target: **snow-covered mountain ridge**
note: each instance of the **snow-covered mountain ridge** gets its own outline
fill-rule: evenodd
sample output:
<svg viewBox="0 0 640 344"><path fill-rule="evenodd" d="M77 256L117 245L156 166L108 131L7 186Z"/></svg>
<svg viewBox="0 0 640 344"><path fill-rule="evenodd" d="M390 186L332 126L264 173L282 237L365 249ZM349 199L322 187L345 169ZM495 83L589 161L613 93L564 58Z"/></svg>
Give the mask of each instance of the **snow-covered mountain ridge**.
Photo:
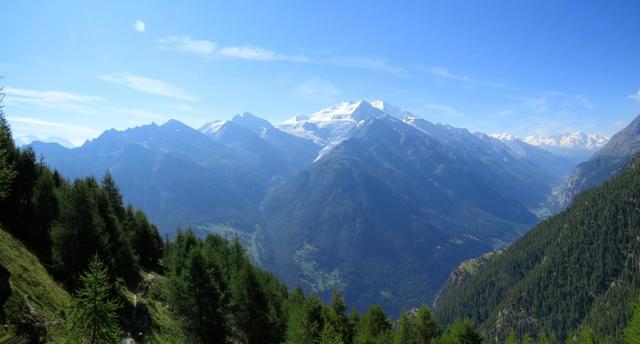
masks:
<svg viewBox="0 0 640 344"><path fill-rule="evenodd" d="M490 136L503 141L510 141L519 140L534 146L545 147L552 147L572 149L577 149L579 148L592 151L600 148L606 144L609 140L609 138L605 136L597 134L586 134L580 131L555 134L547 136L531 135L520 138L508 133L495 133L490 135Z"/></svg>

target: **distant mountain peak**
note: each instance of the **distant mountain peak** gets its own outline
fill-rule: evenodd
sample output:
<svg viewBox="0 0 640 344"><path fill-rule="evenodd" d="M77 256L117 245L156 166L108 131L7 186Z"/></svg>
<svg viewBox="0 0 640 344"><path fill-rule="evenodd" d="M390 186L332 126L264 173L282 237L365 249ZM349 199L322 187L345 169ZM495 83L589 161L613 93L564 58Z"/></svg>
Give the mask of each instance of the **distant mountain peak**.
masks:
<svg viewBox="0 0 640 344"><path fill-rule="evenodd" d="M180 121L175 119L171 119L159 126L162 128L165 128L178 130L185 129L192 129L192 128Z"/></svg>
<svg viewBox="0 0 640 344"><path fill-rule="evenodd" d="M414 116L409 112L404 110L399 107L390 104L383 100L375 100L370 103L373 107L374 107L379 109L392 116L399 118Z"/></svg>
<svg viewBox="0 0 640 344"><path fill-rule="evenodd" d="M198 129L199 131L205 133L203 134L211 135L215 134L217 131L229 121L225 120L215 120L204 124L203 126Z"/></svg>
<svg viewBox="0 0 640 344"><path fill-rule="evenodd" d="M567 148L581 148L589 150L595 150L600 148L606 144L609 140L609 138L598 134L586 134L581 131L576 131L574 132L569 132L561 134L556 134L548 136L544 136L530 135L523 138L523 141L529 144L537 146L547 146Z"/></svg>
<svg viewBox="0 0 640 344"><path fill-rule="evenodd" d="M488 135L491 137L495 139L497 139L501 141L516 141L520 140L519 138L511 134L502 132L500 133L495 133Z"/></svg>
<svg viewBox="0 0 640 344"><path fill-rule="evenodd" d="M586 134L579 130L577 131L550 135L546 136L534 135L529 135L522 138L516 136L508 133L496 133L489 135L493 138L503 141L522 141L528 144L545 148L581 149L593 151L598 149L605 145L609 140L609 138L605 136L597 134Z"/></svg>
<svg viewBox="0 0 640 344"><path fill-rule="evenodd" d="M385 116L386 112L375 106L365 100L358 100L356 101L344 101L309 115L299 115L289 119L282 123L278 127L290 133L304 138L311 139L317 143L324 145L335 141L339 141L348 136L351 131L361 125L370 118L377 118Z"/></svg>
<svg viewBox="0 0 640 344"><path fill-rule="evenodd" d="M240 125L258 134L262 134L266 130L273 128L273 125L269 121L254 115L248 112L244 112L233 117L231 121Z"/></svg>
<svg viewBox="0 0 640 344"><path fill-rule="evenodd" d="M26 135L24 136L18 136L14 137L14 141L18 147L28 145L37 141L45 143L55 143L60 145L66 148L73 148L77 146L65 138L57 136L51 136L42 138L37 136L31 135Z"/></svg>

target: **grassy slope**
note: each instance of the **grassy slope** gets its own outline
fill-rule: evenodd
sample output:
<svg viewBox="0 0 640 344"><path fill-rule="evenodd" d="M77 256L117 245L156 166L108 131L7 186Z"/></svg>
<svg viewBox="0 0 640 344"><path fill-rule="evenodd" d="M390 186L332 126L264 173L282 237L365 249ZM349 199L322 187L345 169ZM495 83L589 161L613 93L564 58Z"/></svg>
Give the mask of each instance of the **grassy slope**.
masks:
<svg viewBox="0 0 640 344"><path fill-rule="evenodd" d="M0 264L6 267L11 273L10 279L12 291L12 297L18 297L26 302L39 314L43 317L47 325L47 330L53 343L64 342L60 337L63 321L62 315L65 306L71 305L72 298L69 293L55 282L35 255L34 255L21 243L4 230L0 229ZM143 297L139 295L136 301L145 303L148 308L151 321L150 330L146 339L146 343L161 344L184 343L184 341L179 324L167 308L159 301L152 297ZM146 279L151 278L155 281L150 289L159 288L164 280L163 276L155 274L145 274ZM133 299L133 293L125 291L127 298ZM155 290L157 295L160 291Z"/></svg>
<svg viewBox="0 0 640 344"><path fill-rule="evenodd" d="M0 264L6 267L11 273L10 279L12 291L12 297L18 297L22 299L44 318L47 324L47 330L51 335L59 332L62 319L61 315L64 306L70 304L71 298L69 294L53 280L37 258L18 241L5 231L0 228Z"/></svg>

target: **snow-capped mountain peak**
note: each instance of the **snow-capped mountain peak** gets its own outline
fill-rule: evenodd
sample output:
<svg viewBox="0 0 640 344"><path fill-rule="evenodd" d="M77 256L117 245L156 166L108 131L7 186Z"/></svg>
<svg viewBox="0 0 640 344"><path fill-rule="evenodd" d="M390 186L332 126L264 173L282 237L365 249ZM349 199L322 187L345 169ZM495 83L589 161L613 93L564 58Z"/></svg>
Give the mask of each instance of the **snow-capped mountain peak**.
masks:
<svg viewBox="0 0 640 344"><path fill-rule="evenodd" d="M519 138L511 134L507 133L494 133L489 135L490 137L503 141L515 141L519 140Z"/></svg>
<svg viewBox="0 0 640 344"><path fill-rule="evenodd" d="M374 107L392 116L400 119L412 115L409 112L404 110L399 107L390 104L382 100L375 100L369 103Z"/></svg>
<svg viewBox="0 0 640 344"><path fill-rule="evenodd" d="M308 115L298 115L282 123L279 128L293 134L298 136L312 139L316 142L325 145L331 142L340 141L346 137L352 130L371 118L376 118L385 116L386 112L364 100L356 101L345 101L312 114Z"/></svg>
<svg viewBox="0 0 640 344"><path fill-rule="evenodd" d="M596 134L586 134L580 131L570 132L562 134L558 134L547 136L542 136L530 135L525 137L523 141L529 144L537 146L544 146L568 148L581 148L589 150L595 150L600 148L606 144L609 139L604 136Z"/></svg>
<svg viewBox="0 0 640 344"><path fill-rule="evenodd" d="M205 134L211 135L214 134L223 126L229 121L226 120L215 120L205 124L197 130Z"/></svg>

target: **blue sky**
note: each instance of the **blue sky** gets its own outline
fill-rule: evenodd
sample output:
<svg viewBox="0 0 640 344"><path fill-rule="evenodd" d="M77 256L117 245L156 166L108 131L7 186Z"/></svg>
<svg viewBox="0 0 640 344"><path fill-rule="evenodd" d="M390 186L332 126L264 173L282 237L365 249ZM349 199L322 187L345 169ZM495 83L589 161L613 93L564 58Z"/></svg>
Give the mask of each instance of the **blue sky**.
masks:
<svg viewBox="0 0 640 344"><path fill-rule="evenodd" d="M17 135L64 136L77 144L113 126L118 129L175 118L197 128L209 120L229 118L246 110L277 123L296 114L311 113L343 100L380 98L430 120L489 133L546 134L576 130L613 135L640 112L640 34L637 27L640 2L628 1L489 1L386 2L370 1L119 1L11 1L3 1L0 25L0 73L6 95L5 112Z"/></svg>

